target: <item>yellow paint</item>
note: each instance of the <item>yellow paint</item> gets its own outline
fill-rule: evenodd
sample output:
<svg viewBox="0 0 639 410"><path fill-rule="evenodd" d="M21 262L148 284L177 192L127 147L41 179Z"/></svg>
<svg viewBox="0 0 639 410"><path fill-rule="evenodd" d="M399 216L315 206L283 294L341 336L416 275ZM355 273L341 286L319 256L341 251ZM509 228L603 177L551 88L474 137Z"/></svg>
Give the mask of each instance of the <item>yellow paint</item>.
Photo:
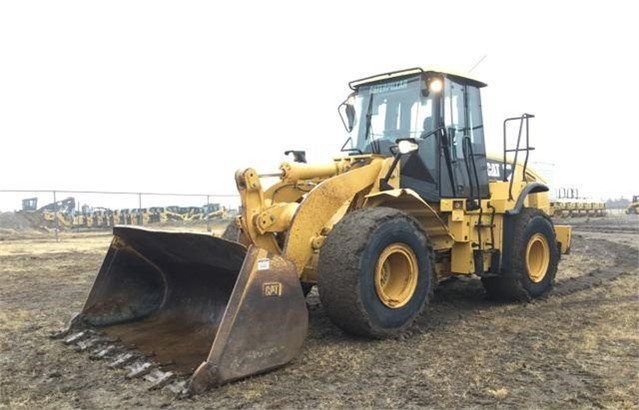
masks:
<svg viewBox="0 0 639 410"><path fill-rule="evenodd" d="M279 203L269 206L265 210L255 217L255 225L257 230L260 234L264 234L267 232L280 232L286 230L290 224L299 206L299 204L295 202L291 203Z"/></svg>
<svg viewBox="0 0 639 410"><path fill-rule="evenodd" d="M537 283L541 282L546 275L550 262L550 246L545 236L539 233L535 233L530 239L527 245L525 257L526 267L528 276L532 282Z"/></svg>
<svg viewBox="0 0 639 410"><path fill-rule="evenodd" d="M454 209L451 213L451 221L456 222L461 222L465 220L465 212L463 208L459 208L461 209Z"/></svg>
<svg viewBox="0 0 639 410"><path fill-rule="evenodd" d="M474 261L473 261L471 244L467 242L468 243L460 243L458 242L453 245L451 252L451 270L453 274L463 274L465 275L474 273Z"/></svg>
<svg viewBox="0 0 639 410"><path fill-rule="evenodd" d="M346 163L339 162L335 162L323 164L310 164L293 162L295 163L284 162L280 165L280 169L283 173L282 178L283 181L293 182L318 178L330 178L344 169L339 169Z"/></svg>
<svg viewBox="0 0 639 410"><path fill-rule="evenodd" d="M297 182L281 181L273 185L266 190L264 194L265 198L269 199L272 203L285 202L296 202L305 194L311 191L318 183L313 180L309 181L301 181Z"/></svg>
<svg viewBox="0 0 639 410"><path fill-rule="evenodd" d="M379 177L383 162L391 159L375 158L370 157L371 162L367 165L352 168L347 172L325 180L305 197L291 223L286 240L283 255L294 263L300 274L302 273L313 253L312 238L320 236L333 216L346 202L351 201L356 194L367 189L371 189L375 179Z"/></svg>
<svg viewBox="0 0 639 410"><path fill-rule="evenodd" d="M570 249L571 241L571 226L563 225L555 225L554 228L557 242L561 243L561 254L565 254L569 253Z"/></svg>
<svg viewBox="0 0 639 410"><path fill-rule="evenodd" d="M406 305L411 299L417 286L419 272L417 258L412 249L407 245L403 243L393 243L385 248L381 253L376 264L374 279L375 287L377 295L381 302L388 307L394 309L400 308Z"/></svg>
<svg viewBox="0 0 639 410"><path fill-rule="evenodd" d="M279 255L281 251L274 236L261 234L258 228L259 214L267 207L258 174L254 169L250 168L236 172L236 184L241 198L242 206L244 210L243 216L237 219L245 236L241 238L243 243L248 244L254 244L258 247Z"/></svg>
<svg viewBox="0 0 639 410"><path fill-rule="evenodd" d="M367 207L387 206L407 212L419 222L430 239L437 256L436 270L439 278L454 274L471 274L475 272L473 250L483 249L483 267L486 272L491 268L491 249L502 250L504 241L503 234L504 213L513 209L522 191L533 178L540 178L531 171L525 174L529 181L516 181L510 186L509 182L493 181L489 183L490 199L480 200L482 217L480 222L478 209L470 211L466 209L467 200L463 198L447 198L435 203L427 203L415 191L400 188L400 166L396 167L388 181L393 189L381 192L379 182L388 173L393 159L376 155L356 155L335 159L333 163L314 165L295 163L283 163L281 180L264 192L261 187L258 174L251 168L237 174L236 178L245 213L237 219L244 232L241 241L284 256L294 264L302 281L315 282L317 264L322 245L334 226L347 212ZM523 205L551 212L547 192L528 195ZM557 226L557 241L562 242L562 252L566 252L570 245L570 228ZM489 206L494 207L495 212L492 244L490 222L492 210ZM281 249L275 235L283 234L286 239ZM521 175L523 167L518 166L515 173ZM512 193L512 200L508 194L510 188Z"/></svg>

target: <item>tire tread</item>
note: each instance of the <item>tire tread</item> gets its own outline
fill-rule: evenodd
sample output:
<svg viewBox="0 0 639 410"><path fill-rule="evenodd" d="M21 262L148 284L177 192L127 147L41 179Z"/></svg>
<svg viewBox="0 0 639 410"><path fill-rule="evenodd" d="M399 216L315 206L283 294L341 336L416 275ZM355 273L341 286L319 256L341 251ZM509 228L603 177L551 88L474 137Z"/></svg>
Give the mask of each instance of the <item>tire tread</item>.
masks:
<svg viewBox="0 0 639 410"><path fill-rule="evenodd" d="M427 235L417 221L406 213L393 208L379 207L361 209L348 214L336 225L328 236L320 252L320 258L318 266L318 284L320 299L331 321L347 332L356 335L375 338L383 338L399 334L411 324L411 319L400 328L388 329L381 328L372 323L366 312L359 292L358 277L361 257L366 248L369 238L382 223L395 218L402 218L408 221L424 240L424 251L429 259L430 281L426 299L412 319L419 315L431 299L436 279L434 269L434 260L432 246Z"/></svg>

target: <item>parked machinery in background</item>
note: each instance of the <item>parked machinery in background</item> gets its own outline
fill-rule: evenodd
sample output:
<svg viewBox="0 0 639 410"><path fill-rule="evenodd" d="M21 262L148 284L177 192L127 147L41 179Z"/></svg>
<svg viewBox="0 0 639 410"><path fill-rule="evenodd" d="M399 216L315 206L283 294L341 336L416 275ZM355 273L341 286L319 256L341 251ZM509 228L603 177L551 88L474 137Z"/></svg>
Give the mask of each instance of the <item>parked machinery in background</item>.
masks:
<svg viewBox="0 0 639 410"><path fill-rule="evenodd" d="M227 210L218 203L210 203L206 204L202 207L204 215L202 219L209 220L218 219L222 219L227 217Z"/></svg>
<svg viewBox="0 0 639 410"><path fill-rule="evenodd" d="M579 190L575 188L559 188L556 195L556 199L551 202L551 215L555 217L560 217L564 218L571 217L602 217L607 215L606 204L600 201L592 201L579 196Z"/></svg>
<svg viewBox="0 0 639 410"><path fill-rule="evenodd" d="M626 214L639 214L639 195L633 195L632 200L632 201L627 207L625 211Z"/></svg>
<svg viewBox="0 0 639 410"><path fill-rule="evenodd" d="M31 198L26 198L22 200L22 211L36 211L37 209L37 205L38 199L37 197L33 197Z"/></svg>

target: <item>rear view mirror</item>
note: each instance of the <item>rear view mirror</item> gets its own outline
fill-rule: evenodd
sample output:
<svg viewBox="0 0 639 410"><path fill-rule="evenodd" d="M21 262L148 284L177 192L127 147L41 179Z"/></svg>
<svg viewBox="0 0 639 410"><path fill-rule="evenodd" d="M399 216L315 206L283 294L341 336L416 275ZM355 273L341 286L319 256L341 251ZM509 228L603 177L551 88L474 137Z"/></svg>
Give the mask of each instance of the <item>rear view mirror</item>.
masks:
<svg viewBox="0 0 639 410"><path fill-rule="evenodd" d="M355 109L353 105L351 105L347 104L345 107L345 111L348 123L349 129L349 131L353 129L354 124L355 120Z"/></svg>
<svg viewBox="0 0 639 410"><path fill-rule="evenodd" d="M339 105L338 110L341 119L346 131L350 133L353 129L355 125L356 117L356 111L354 105L354 94L351 94L346 100Z"/></svg>

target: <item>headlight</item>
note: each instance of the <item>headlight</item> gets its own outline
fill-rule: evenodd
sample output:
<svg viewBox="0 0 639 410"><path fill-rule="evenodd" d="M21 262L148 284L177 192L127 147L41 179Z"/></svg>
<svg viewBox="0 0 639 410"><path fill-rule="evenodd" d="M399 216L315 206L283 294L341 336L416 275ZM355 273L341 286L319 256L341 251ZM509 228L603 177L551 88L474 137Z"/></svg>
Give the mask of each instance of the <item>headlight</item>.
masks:
<svg viewBox="0 0 639 410"><path fill-rule="evenodd" d="M438 93L442 90L443 86L441 79L436 78L431 81L429 87L430 92L437 93Z"/></svg>

